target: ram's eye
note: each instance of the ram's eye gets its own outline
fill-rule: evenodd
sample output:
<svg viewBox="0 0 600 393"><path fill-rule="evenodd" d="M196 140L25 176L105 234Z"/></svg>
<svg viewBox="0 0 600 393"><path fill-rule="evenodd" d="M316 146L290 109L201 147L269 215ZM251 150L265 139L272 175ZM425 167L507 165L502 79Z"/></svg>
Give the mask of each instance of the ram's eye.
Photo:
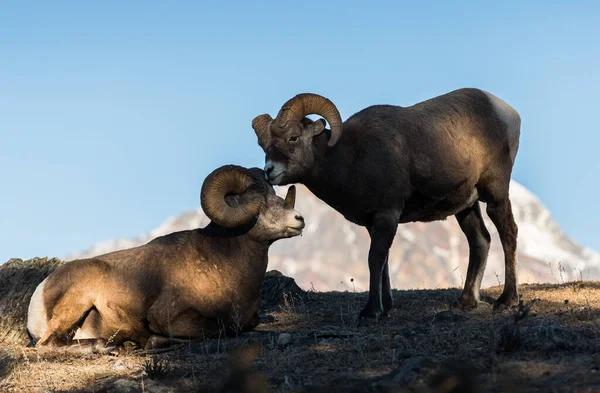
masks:
<svg viewBox="0 0 600 393"><path fill-rule="evenodd" d="M292 136L291 138L290 136L289 142L292 142L293 143L298 141L298 136Z"/></svg>

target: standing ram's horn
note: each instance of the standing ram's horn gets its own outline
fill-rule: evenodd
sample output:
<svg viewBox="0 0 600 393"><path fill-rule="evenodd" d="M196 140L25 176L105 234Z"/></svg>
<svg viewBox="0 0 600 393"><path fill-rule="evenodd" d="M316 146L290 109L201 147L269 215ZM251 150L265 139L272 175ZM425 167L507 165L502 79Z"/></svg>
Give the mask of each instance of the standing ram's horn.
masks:
<svg viewBox="0 0 600 393"><path fill-rule="evenodd" d="M297 95L285 103L282 107L275 120L279 127L283 127L287 121L292 120L300 121L304 117L310 114L316 114L325 118L331 127L331 136L328 142L328 146L334 146L338 141L342 133L342 121L341 116L335 105L328 99L320 95L309 93L303 93Z"/></svg>
<svg viewBox="0 0 600 393"><path fill-rule="evenodd" d="M273 120L271 116L267 114L261 114L263 115L256 116L252 121L252 128L254 129L257 136L259 140L266 130L267 131L270 125Z"/></svg>
<svg viewBox="0 0 600 393"><path fill-rule="evenodd" d="M208 218L219 225L229 228L232 228L246 223L254 217L258 215L263 202L262 196L258 193L255 198L250 199L242 203L238 207L233 207L226 203L225 197L230 194L242 195L252 186L257 184L249 171L245 168L234 165L227 165L214 170L205 180L202 186L201 195L201 205Z"/></svg>
<svg viewBox="0 0 600 393"><path fill-rule="evenodd" d="M296 189L295 185L292 185L288 188L287 193L285 199L286 202L290 204L293 209L295 207L296 193Z"/></svg>

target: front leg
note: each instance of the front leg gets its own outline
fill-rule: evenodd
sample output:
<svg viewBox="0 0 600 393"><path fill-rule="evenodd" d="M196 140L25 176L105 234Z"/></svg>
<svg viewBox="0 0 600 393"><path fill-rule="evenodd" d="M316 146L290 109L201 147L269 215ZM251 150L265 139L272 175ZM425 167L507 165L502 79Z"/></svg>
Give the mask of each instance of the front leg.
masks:
<svg viewBox="0 0 600 393"><path fill-rule="evenodd" d="M382 298L383 312L382 316L386 317L389 316L389 312L393 309L394 305L391 287L389 272L389 251L386 257L382 277Z"/></svg>
<svg viewBox="0 0 600 393"><path fill-rule="evenodd" d="M368 258L370 277L369 297L366 305L359 315L359 323L369 319L373 319L378 320L384 311L382 300L382 292L384 285L382 285L383 275L386 265L389 249L391 247L397 229L399 213L395 212L382 212L374 215L368 229L371 239L371 244ZM389 271L386 275L386 307L390 307L391 295L389 285Z"/></svg>

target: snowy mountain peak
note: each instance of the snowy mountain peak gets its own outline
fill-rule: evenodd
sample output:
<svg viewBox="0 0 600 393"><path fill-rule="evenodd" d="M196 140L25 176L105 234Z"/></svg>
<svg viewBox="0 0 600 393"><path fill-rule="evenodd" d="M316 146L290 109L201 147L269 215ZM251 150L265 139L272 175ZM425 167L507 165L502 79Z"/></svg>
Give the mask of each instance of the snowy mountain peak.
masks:
<svg viewBox="0 0 600 393"><path fill-rule="evenodd" d="M300 286L320 290L368 290L368 270L367 259L369 244L369 237L366 230L345 220L342 216L316 197L302 185L297 185L297 210L303 213L307 224L303 236L276 242L271 248L269 267L294 277ZM514 180L510 185L510 196L514 214L518 227L519 279L520 283L549 282L558 282L582 278L587 280L600 278L600 253L581 247L568 238L552 219L551 214L535 195ZM399 225L396 237L390 252L390 274L393 286L399 288L436 288L462 285L468 262L468 247L467 242L454 217L443 221L428 223L411 223ZM121 249L142 245L158 236L181 230L203 227L210 221L199 209L172 217L147 234L134 238L102 242L85 251L71 255L67 259L85 258ZM485 223L492 236L492 244L483 282L484 286L497 285L504 277L504 259L500 242L495 227L484 212ZM286 194L287 187L277 187L277 193L282 196Z"/></svg>

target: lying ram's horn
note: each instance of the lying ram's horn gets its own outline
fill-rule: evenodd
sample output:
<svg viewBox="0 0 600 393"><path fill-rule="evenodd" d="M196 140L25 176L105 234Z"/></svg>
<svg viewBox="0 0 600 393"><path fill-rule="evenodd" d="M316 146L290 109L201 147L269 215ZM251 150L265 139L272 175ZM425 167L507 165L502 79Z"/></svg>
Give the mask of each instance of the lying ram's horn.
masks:
<svg viewBox="0 0 600 393"><path fill-rule="evenodd" d="M201 205L208 218L219 225L229 228L232 228L246 223L259 214L260 209L264 200L259 193L253 198L247 199L237 207L233 207L226 203L225 197L230 194L243 195L251 186L257 184L249 171L242 167L234 165L226 165L215 170L206 178L202 186L201 195Z"/></svg>
<svg viewBox="0 0 600 393"><path fill-rule="evenodd" d="M338 141L343 131L341 115L334 104L328 99L320 95L309 93L303 93L297 95L285 103L282 107L275 120L278 127L283 127L287 121L292 120L300 121L304 117L310 114L316 114L325 118L331 127L331 136L328 142L328 146L334 146Z"/></svg>

